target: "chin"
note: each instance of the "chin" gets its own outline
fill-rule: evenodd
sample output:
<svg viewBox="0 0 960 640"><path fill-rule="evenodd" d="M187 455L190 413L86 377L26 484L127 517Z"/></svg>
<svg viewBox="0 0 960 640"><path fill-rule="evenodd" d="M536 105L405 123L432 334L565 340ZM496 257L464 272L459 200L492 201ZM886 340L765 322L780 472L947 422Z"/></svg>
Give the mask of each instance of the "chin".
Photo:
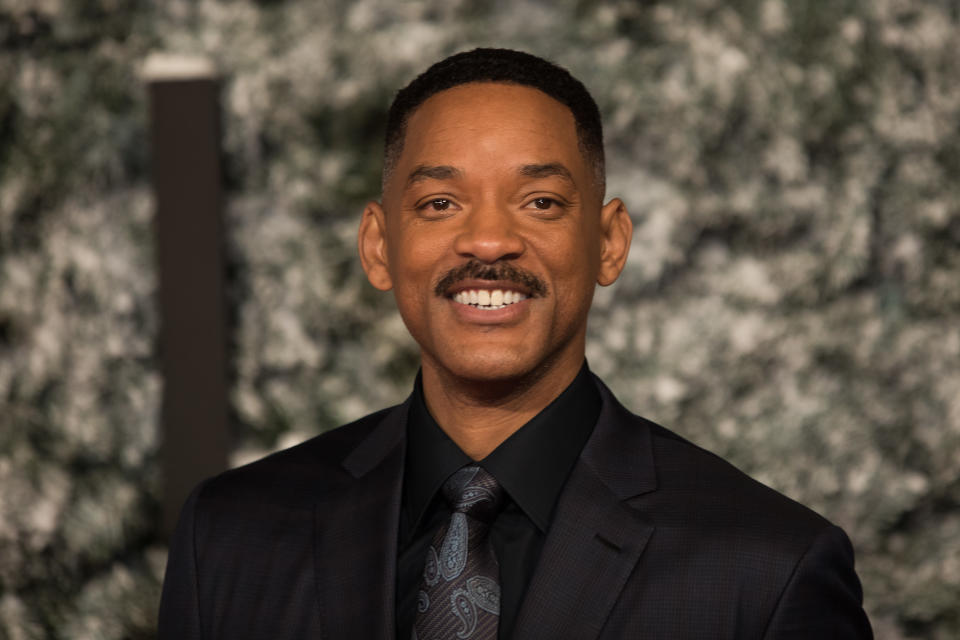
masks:
<svg viewBox="0 0 960 640"><path fill-rule="evenodd" d="M492 348L488 345L479 349L464 349L458 352L447 352L447 357L433 359L439 369L465 381L478 382L500 382L525 377L538 368L536 359L519 353L516 348Z"/></svg>
<svg viewBox="0 0 960 640"><path fill-rule="evenodd" d="M484 358L473 358L465 362L461 361L452 363L445 368L459 378L476 382L487 382L492 383L509 381L528 376L537 367L528 365L513 358L482 357Z"/></svg>
<svg viewBox="0 0 960 640"><path fill-rule="evenodd" d="M496 385L502 383L509 383L526 386L553 370L562 359L562 351L531 348L538 346L531 340L523 345L503 345L495 347L488 344L480 349L464 349L446 353L448 357L433 360L440 369L465 382Z"/></svg>

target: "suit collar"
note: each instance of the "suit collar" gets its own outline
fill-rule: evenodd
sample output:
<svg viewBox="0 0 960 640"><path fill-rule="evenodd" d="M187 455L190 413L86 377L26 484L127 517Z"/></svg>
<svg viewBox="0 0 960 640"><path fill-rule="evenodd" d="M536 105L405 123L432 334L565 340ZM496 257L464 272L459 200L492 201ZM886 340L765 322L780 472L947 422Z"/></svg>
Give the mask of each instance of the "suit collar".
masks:
<svg viewBox="0 0 960 640"><path fill-rule="evenodd" d="M406 402L388 411L381 421L343 460L342 467L347 473L331 486L320 488L321 496L315 507L315 577L318 590L320 617L326 637L341 637L348 629L350 637L392 638L395 634L395 600L397 537L405 448L404 434L410 398Z"/></svg>
<svg viewBox="0 0 960 640"><path fill-rule="evenodd" d="M581 454L581 460L592 469L600 481L607 486L618 500L624 501L657 489L657 479L649 423L628 411L601 380L594 375L594 381L601 395L602 407L594 432Z"/></svg>
<svg viewBox="0 0 960 640"><path fill-rule="evenodd" d="M516 637L562 637L595 638L599 635L617 599L634 569L655 527L643 513L629 506L628 499L655 490L657 485L650 431L646 422L627 411L599 379L594 378L604 403L597 425L563 491L537 567L520 610L515 630Z"/></svg>
<svg viewBox="0 0 960 640"><path fill-rule="evenodd" d="M615 602L641 556L654 527L641 513L626 504L630 498L656 490L657 482L648 423L628 412L599 379L594 378L603 403L598 421L562 493L537 567L518 615L514 637L597 637ZM394 637L397 534L402 493L406 422L411 399L387 412L379 424L344 458L342 466L350 478L324 490L315 510L316 547L315 564L321 619L328 636L336 637L349 628L359 637Z"/></svg>
<svg viewBox="0 0 960 640"><path fill-rule="evenodd" d="M359 479L385 460L404 439L407 417L412 399L411 395L401 404L390 409L382 420L345 458L342 465L353 477Z"/></svg>
<svg viewBox="0 0 960 640"><path fill-rule="evenodd" d="M562 393L479 463L493 475L517 505L542 532L546 532L561 491L595 426L602 406L602 399L585 361L578 374ZM408 418L404 489L404 509L408 526L415 530L445 480L455 471L472 461L438 425L427 409L422 389L421 375L417 376L411 400Z"/></svg>

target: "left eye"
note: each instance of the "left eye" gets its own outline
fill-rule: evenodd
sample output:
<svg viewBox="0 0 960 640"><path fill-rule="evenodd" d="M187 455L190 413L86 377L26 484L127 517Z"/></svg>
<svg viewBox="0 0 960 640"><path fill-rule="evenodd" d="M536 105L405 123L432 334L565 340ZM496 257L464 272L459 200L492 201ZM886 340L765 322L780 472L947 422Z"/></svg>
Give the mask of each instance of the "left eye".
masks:
<svg viewBox="0 0 960 640"><path fill-rule="evenodd" d="M557 204L555 200L551 198L541 197L543 198L537 198L532 201L533 206L538 209L542 210L546 210L551 208Z"/></svg>

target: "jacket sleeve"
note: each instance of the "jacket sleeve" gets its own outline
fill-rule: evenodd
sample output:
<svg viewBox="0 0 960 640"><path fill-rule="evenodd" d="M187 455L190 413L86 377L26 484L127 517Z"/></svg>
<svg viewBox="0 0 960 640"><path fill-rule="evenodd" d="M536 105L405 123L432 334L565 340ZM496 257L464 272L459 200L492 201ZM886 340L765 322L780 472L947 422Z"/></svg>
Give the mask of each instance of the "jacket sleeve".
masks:
<svg viewBox="0 0 960 640"><path fill-rule="evenodd" d="M852 546L846 535L839 527L831 526L818 536L798 563L778 602L764 635L767 640L802 638L835 639L872 639L873 635L868 619L862 607L862 588L854 569L854 556Z"/></svg>
<svg viewBox="0 0 960 640"><path fill-rule="evenodd" d="M197 551L195 547L195 515L198 498L203 486L203 482L190 495L184 505L170 545L160 605L158 621L158 640L198 640L202 639L198 590Z"/></svg>

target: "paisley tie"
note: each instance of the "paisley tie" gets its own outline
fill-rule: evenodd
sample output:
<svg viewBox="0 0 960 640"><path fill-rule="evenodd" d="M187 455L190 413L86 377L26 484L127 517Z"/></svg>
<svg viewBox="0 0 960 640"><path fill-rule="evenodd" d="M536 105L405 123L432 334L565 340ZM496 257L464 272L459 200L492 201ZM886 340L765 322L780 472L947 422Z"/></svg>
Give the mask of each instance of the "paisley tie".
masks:
<svg viewBox="0 0 960 640"><path fill-rule="evenodd" d="M488 534L490 526L503 504L503 490L492 476L478 465L468 465L453 473L443 485L442 492L453 510L449 523L439 530L427 553L421 587L418 596L413 640L446 640L454 638L477 640L495 640L497 636L500 606L499 567Z"/></svg>

